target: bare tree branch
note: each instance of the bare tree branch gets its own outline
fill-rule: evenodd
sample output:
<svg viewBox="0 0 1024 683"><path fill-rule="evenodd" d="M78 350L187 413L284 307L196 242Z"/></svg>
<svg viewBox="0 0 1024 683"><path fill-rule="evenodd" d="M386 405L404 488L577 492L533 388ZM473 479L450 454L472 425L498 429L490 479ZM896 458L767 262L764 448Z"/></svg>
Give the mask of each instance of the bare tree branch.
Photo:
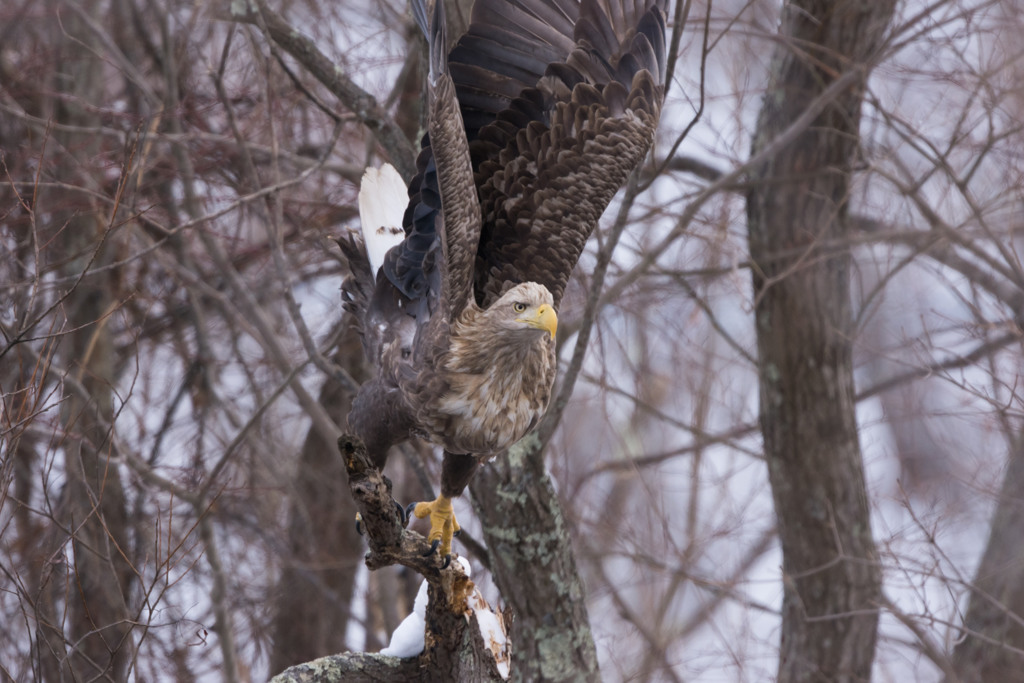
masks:
<svg viewBox="0 0 1024 683"><path fill-rule="evenodd" d="M416 153L414 147L389 115L382 110L376 99L348 78L316 45L260 0L253 0L251 4L232 3L230 7L230 18L235 21L260 25L271 40L297 60L351 111L356 115L359 121L375 134L388 155L391 162L406 180L410 180L414 174Z"/></svg>

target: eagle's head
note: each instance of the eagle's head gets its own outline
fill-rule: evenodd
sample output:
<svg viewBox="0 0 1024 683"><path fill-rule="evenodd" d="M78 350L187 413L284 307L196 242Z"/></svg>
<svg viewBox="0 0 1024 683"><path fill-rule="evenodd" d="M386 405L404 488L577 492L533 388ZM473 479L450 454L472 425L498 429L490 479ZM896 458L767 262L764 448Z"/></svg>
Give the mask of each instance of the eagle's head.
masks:
<svg viewBox="0 0 1024 683"><path fill-rule="evenodd" d="M553 297L549 290L543 285L531 281L514 286L507 291L487 309L487 316L492 323L510 332L524 341L534 341L541 337L553 340L557 326L557 316L553 307Z"/></svg>

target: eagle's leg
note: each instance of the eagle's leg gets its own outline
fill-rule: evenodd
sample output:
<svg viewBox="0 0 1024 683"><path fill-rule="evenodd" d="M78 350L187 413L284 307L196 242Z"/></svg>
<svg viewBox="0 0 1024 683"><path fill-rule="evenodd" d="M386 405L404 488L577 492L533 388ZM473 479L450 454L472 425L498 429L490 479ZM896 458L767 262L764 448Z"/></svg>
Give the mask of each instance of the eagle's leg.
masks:
<svg viewBox="0 0 1024 683"><path fill-rule="evenodd" d="M407 410L399 397L399 392L388 388L377 378L363 384L355 398L348 417L349 427L362 441L373 464L379 471L384 469L391 446L404 441L408 436L412 424ZM403 527L408 521L406 510L400 503L392 500L399 512ZM357 514L356 528L358 535L363 535L361 520Z"/></svg>
<svg viewBox="0 0 1024 683"><path fill-rule="evenodd" d="M451 555L451 541L454 533L460 529L454 514L451 498L441 494L432 502L422 502L416 503L413 509L413 514L420 519L430 516L431 528L427 540L431 542L431 551L427 554L432 554L439 548L443 556Z"/></svg>
<svg viewBox="0 0 1024 683"><path fill-rule="evenodd" d="M349 427L363 442L372 461L379 470L383 470L387 461L389 449L409 437L412 424L407 408L401 398L400 392L376 379L364 383L357 393L348 416Z"/></svg>
<svg viewBox="0 0 1024 683"><path fill-rule="evenodd" d="M452 499L460 495L480 464L480 460L475 455L449 453L445 450L442 469L441 494L432 502L419 502L413 508L413 514L418 518L422 519L429 516L431 521L431 529L427 539L432 543L431 554L439 549L439 554L445 558L445 567L450 560L452 537L460 531L452 505Z"/></svg>

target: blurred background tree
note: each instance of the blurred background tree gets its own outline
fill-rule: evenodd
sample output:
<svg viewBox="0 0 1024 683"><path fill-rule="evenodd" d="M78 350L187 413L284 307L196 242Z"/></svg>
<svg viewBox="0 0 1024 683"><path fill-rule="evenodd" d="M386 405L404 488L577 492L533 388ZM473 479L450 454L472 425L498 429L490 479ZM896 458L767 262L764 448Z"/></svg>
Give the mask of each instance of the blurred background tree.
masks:
<svg viewBox="0 0 1024 683"><path fill-rule="evenodd" d="M868 3L680 2L670 12L673 76L654 158L608 212L582 261L559 316L565 404L546 428L543 458L564 512L604 679L625 680L1011 680L1024 661L1021 461L1020 325L1024 315L1024 274L1018 252L1024 161L1019 4L1010 0ZM395 568L367 573L335 440L365 367L337 303L343 267L329 238L355 228L355 194L364 167L388 160L408 174L422 123L422 46L402 1L271 4L259 12L167 0L15 0L0 7L0 374L0 670L11 680L264 679L289 665L347 649L376 651L411 607L419 579ZM465 551L491 604L502 602L487 569L497 548L484 488L504 476L499 465L473 489L481 515L464 502ZM414 443L388 464L400 500L423 499L439 468L429 451ZM448 16L466 22L469 2L462 2Z"/></svg>

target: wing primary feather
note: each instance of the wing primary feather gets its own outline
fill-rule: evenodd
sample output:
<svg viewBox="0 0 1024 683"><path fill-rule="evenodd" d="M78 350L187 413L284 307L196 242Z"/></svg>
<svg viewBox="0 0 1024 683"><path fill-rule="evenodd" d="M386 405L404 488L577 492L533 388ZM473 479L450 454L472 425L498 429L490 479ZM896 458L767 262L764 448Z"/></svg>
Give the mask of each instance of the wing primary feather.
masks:
<svg viewBox="0 0 1024 683"><path fill-rule="evenodd" d="M634 46L641 35L646 37L652 53L647 53L655 59L647 62L647 68L657 67L659 73L653 74L657 82L661 82L666 71L665 14L661 12L650 11L644 14L638 26L637 35L634 39Z"/></svg>
<svg viewBox="0 0 1024 683"><path fill-rule="evenodd" d="M574 35L577 43L587 43L608 59L616 59L621 50L621 44L620 39L606 14L596 1L581 3L581 12L580 19L576 25Z"/></svg>
<svg viewBox="0 0 1024 683"><path fill-rule="evenodd" d="M402 223L406 200L406 185L394 167L388 163L379 168L369 168L365 171L361 182L358 201L361 226L372 275L376 277L388 251L405 239Z"/></svg>
<svg viewBox="0 0 1024 683"><path fill-rule="evenodd" d="M543 51L524 44L522 50L518 50L515 35L509 34L506 42L498 42L506 36L498 31L495 40L479 38L461 43L452 53L451 60L461 60L458 64L485 70L495 75L486 80L482 79L484 85L490 86L492 81L500 81L504 79L515 79L519 90L528 85L533 85L536 79L535 74L543 71L549 61ZM501 62L496 62L495 55L500 53Z"/></svg>

